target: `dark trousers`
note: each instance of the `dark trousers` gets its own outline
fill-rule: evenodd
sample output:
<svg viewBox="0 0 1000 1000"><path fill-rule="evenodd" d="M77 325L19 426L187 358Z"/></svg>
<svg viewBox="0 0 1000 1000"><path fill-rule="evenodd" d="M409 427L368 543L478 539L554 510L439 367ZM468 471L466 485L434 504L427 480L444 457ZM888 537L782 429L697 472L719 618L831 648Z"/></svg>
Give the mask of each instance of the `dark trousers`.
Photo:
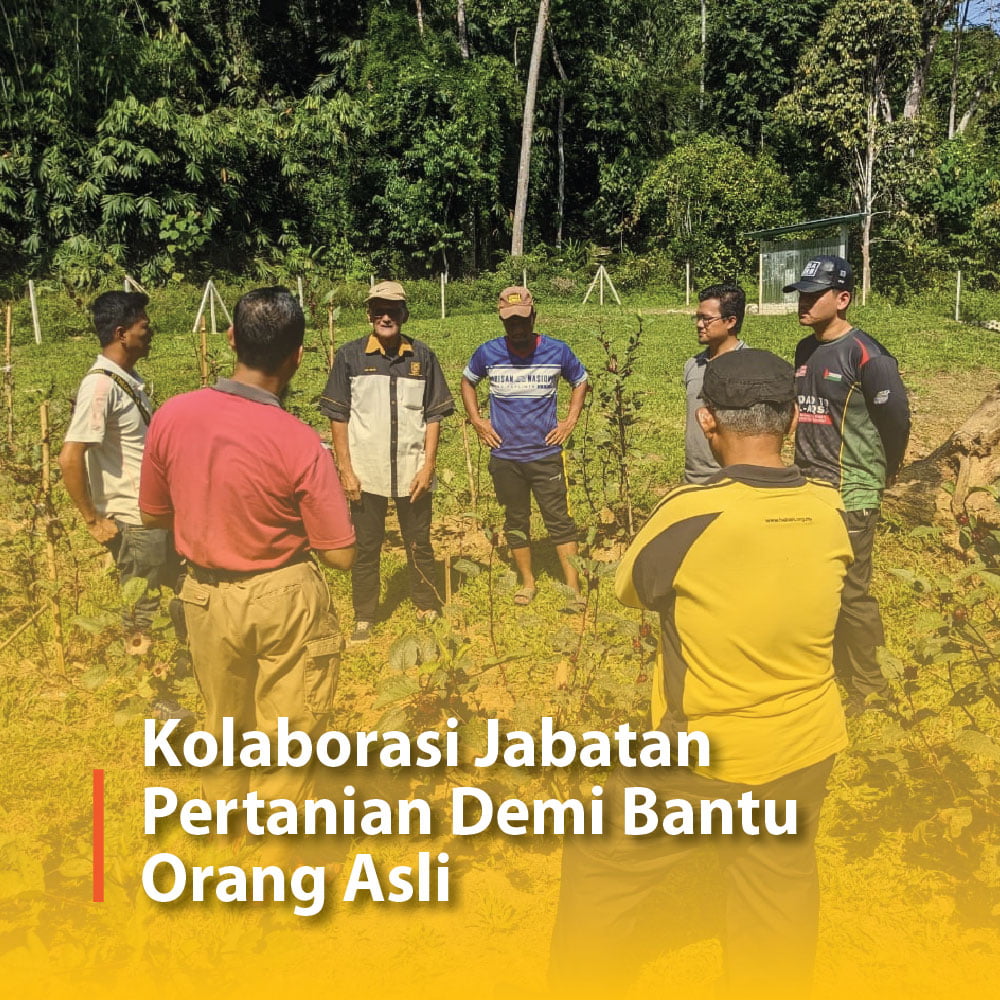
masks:
<svg viewBox="0 0 1000 1000"><path fill-rule="evenodd" d="M798 802L796 835L744 835L739 828L739 814L734 811L734 834L713 836L625 836L621 806L624 787L645 786L656 792L662 817L664 800L682 798L696 803L702 799L726 799L734 803L749 787L702 777L684 768L614 770L602 796L607 812L604 835L565 837L557 919L553 934L550 975L558 996L615 996L626 993L629 981L637 975L642 958L637 923L641 906L687 852L710 841L718 848L725 882L725 928L723 939L726 993L743 997L806 997L811 979L818 926L819 892L814 843L827 782L833 757L754 788L755 799L776 799L782 819L787 798Z"/></svg>
<svg viewBox="0 0 1000 1000"><path fill-rule="evenodd" d="M557 545L577 540L577 528L568 511L567 488L561 452L544 458L526 462L519 462L491 457L489 467L498 501L505 509L504 529L508 547L512 549L528 547L530 543L531 496L534 495L551 541Z"/></svg>
<svg viewBox="0 0 1000 1000"><path fill-rule="evenodd" d="M388 498L363 492L360 500L351 502L351 513L356 535L356 551L352 574L352 593L356 621L373 621L377 610L380 587L380 555L385 533ZM409 569L411 599L418 610L438 609L439 601L434 585L436 569L430 538L432 494L426 493L413 503L406 497L394 498Z"/></svg>
<svg viewBox="0 0 1000 1000"><path fill-rule="evenodd" d="M842 605L835 632L833 659L836 676L851 694L863 698L870 694L886 695L888 687L877 660L876 649L884 643L884 630L877 599L869 594L872 571L872 552L879 511L875 509L846 512L845 517L854 555L854 561L846 575L842 599Z"/></svg>
<svg viewBox="0 0 1000 1000"><path fill-rule="evenodd" d="M133 580L145 581L146 589L132 600L124 602L122 610L123 628L127 634L137 631L149 634L160 605L160 590L163 585L176 590L180 567L179 559L174 548L171 533L161 529L151 529L114 519L119 532L105 544L115 560L120 582L123 588ZM178 636L183 641L185 636Z"/></svg>

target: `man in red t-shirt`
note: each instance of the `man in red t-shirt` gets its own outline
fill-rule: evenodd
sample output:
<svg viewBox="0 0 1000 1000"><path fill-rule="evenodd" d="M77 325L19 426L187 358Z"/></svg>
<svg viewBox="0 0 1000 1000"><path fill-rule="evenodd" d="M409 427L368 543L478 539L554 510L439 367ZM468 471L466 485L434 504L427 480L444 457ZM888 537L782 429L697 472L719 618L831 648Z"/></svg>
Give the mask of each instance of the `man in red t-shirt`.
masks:
<svg viewBox="0 0 1000 1000"><path fill-rule="evenodd" d="M316 734L323 729L336 687L342 639L325 581L309 552L334 569L349 570L354 558L354 532L333 460L314 430L281 408L280 396L300 365L304 332L304 314L292 295L282 288L263 288L247 293L238 301L227 337L238 358L234 374L211 387L177 396L158 409L150 425L142 467L139 506L145 526L173 528L178 552L188 560L188 576L181 589L195 670L206 702L206 729L219 736L225 717L232 717L237 731L257 730L275 736L279 717L287 717L290 728ZM307 777L298 769L258 773L253 785L263 798L305 798ZM248 771L221 767L205 774L205 795L210 798L242 798L249 789Z"/></svg>

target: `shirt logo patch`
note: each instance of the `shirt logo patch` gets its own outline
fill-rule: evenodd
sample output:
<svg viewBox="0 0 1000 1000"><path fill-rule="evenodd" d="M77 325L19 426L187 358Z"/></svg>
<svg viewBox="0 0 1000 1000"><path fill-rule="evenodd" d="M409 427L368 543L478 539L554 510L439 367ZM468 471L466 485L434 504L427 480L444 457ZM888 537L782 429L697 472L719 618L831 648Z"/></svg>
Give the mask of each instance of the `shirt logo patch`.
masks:
<svg viewBox="0 0 1000 1000"><path fill-rule="evenodd" d="M843 377L842 373L832 371L826 368L823 373L823 378L827 380L839 382L842 381Z"/></svg>
<svg viewBox="0 0 1000 1000"><path fill-rule="evenodd" d="M422 364L418 361L411 361L409 367L409 375L415 377L419 377L422 373Z"/></svg>
<svg viewBox="0 0 1000 1000"><path fill-rule="evenodd" d="M890 389L885 389L878 392L875 396L873 401L874 405L882 405L886 403L890 396Z"/></svg>

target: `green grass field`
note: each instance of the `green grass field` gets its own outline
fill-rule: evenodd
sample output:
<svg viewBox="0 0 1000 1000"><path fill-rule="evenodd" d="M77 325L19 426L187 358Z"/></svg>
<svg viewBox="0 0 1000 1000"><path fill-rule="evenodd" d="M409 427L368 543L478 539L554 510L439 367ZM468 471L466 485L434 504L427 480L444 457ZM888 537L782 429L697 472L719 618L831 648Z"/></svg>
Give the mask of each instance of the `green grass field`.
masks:
<svg viewBox="0 0 1000 1000"><path fill-rule="evenodd" d="M348 967L406 963L414 977L444 992L460 987L463 962L475 961L478 976L521 994L541 989L558 877L558 843L485 840L450 845L464 887L459 920L440 911L411 919L369 908L318 926L272 925L268 913L158 908L143 900L137 875L150 850L137 829L141 799L141 716L150 692L145 668L169 660L173 645L165 615L151 662L138 672L121 652L115 628L117 593L105 556L87 536L53 473L51 510L43 500L39 406L48 399L53 467L77 384L98 350L84 310L59 292L42 296L43 344L34 345L25 304L16 309L13 362L14 446L5 453L0 524L0 754L0 947L12 969L49 966L66 984L104 969L141 969L150 979L182 970L193 991L212 970L212 955L284 955L331 968L347 953ZM898 707L848 721L853 746L838 759L819 842L824 898L816 995L840 997L845 989L943 997L989 990L1000 940L998 825L1000 811L998 574L946 548L929 528L889 519L878 538L875 591L883 602ZM692 323L675 300L601 309L542 298L538 330L569 342L585 362L597 388L567 450L573 510L589 542L582 559L592 584L586 617L566 618L554 552L539 543L540 595L528 609L513 608L514 576L489 536L501 523L483 453L472 433L467 458L458 414L445 422L435 511L437 556L452 560L454 593L443 621L433 627L437 649L420 653L405 584L405 558L395 533L383 555L386 614L370 647L345 655L335 725L343 730L399 723L429 729L451 713L496 715L522 726L547 713L572 730L639 724L648 702L652 648L639 631L639 615L616 606L608 577L619 547L623 500L599 389L611 379L597 333L603 331L620 357L641 319L642 337L634 374L623 382L640 406L627 451L632 497L639 520L681 475L683 456L683 361L698 350ZM996 334L883 302L851 316L898 357L915 412L911 456L927 455L1000 379ZM699 906L693 889L718 876L709 858L686 868L658 902L663 937L634 994L643 995L666 979L699 995L718 974L718 908ZM151 357L139 367L158 402L200 385L199 338L190 332L201 291L190 288L154 293L149 310L156 334ZM435 348L456 398L461 371L475 346L502 329L487 305L440 320L427 302L417 305L405 331ZM89 780L91 767L108 768L109 910L89 906ZM310 313L306 357L285 405L325 434L315 403L327 377L326 307L318 302ZM751 343L789 357L802 333L794 317L747 317L743 335ZM367 333L360 308L343 307L336 328L337 344ZM398 670L413 675L420 655L429 666L420 694L392 688ZM222 336L207 338L212 373L229 374L232 361ZM347 579L327 573L343 624L352 621ZM567 777L532 774L530 788L566 790ZM50 607L60 609L65 657L60 667ZM167 778L183 794L197 795L196 775ZM364 846L387 858L411 851L405 844ZM179 680L181 699L199 708L194 682ZM720 628L739 594L720 594ZM52 541L57 579L51 580L45 539ZM237 291L222 289L231 308Z"/></svg>

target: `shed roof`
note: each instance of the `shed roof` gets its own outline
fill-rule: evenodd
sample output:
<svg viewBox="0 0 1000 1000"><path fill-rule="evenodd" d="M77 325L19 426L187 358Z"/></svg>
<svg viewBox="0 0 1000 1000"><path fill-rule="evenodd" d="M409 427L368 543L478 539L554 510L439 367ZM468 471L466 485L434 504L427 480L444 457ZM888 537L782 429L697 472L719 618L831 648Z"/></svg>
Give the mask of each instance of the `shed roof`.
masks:
<svg viewBox="0 0 1000 1000"><path fill-rule="evenodd" d="M836 225L844 225L859 221L865 218L868 213L862 212L808 221L770 229L744 232L742 236L756 237L762 239L768 239L779 236L800 231L814 230Z"/></svg>

